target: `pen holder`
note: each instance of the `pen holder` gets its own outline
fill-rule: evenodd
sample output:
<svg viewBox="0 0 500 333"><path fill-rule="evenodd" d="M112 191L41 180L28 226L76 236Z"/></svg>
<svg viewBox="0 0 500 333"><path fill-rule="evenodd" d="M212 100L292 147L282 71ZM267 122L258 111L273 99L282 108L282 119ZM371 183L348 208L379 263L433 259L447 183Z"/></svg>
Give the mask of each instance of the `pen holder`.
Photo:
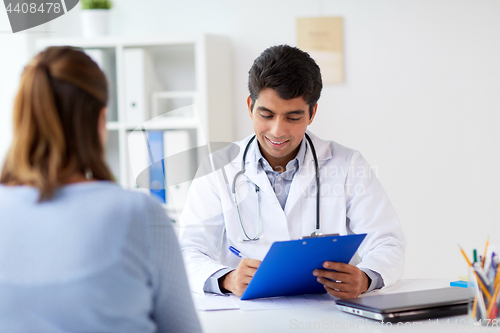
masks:
<svg viewBox="0 0 500 333"><path fill-rule="evenodd" d="M498 311L498 300L495 294L495 292L491 287L487 285L483 278L476 271L473 267L470 267L468 277L468 287L474 297L473 301L469 302L468 311L469 321L475 325L499 327L500 325L500 321Z"/></svg>

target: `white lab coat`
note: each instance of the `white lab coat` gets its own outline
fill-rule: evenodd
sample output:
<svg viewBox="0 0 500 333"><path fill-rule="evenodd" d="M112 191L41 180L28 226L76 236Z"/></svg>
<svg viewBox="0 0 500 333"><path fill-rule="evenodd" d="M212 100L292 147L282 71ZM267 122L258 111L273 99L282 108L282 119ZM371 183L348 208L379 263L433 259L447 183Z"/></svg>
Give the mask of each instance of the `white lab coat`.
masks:
<svg viewBox="0 0 500 333"><path fill-rule="evenodd" d="M258 224L255 184L260 186L261 240L238 243L238 239L246 239L239 222L231 191L234 175L241 170L243 152L252 135L237 143L240 148L238 156L234 159L228 158L230 149L223 149L215 153L211 159L212 167L216 160L232 160L223 169L219 169L193 181L190 188L186 205L180 217L181 226L180 242L192 291L202 294L205 282L211 275L224 268L236 268L241 259L230 252L227 247L234 246L249 258L263 260L273 242L296 239L309 235L315 230L316 216L316 188L314 160L308 143L303 165L293 179L284 210L282 208L264 171L258 167L255 151L258 147L256 138L248 150L245 163L246 173L238 178L236 189L242 221L249 238L255 236ZM358 152L331 141L325 141L308 132L315 146L320 168L321 201L320 206L321 222L320 231L325 234L337 233L341 235L368 233L358 251L361 262L350 261L360 268L367 268L380 274L386 286L392 285L402 276L404 268L404 254L406 243L398 218L388 198L370 166Z"/></svg>

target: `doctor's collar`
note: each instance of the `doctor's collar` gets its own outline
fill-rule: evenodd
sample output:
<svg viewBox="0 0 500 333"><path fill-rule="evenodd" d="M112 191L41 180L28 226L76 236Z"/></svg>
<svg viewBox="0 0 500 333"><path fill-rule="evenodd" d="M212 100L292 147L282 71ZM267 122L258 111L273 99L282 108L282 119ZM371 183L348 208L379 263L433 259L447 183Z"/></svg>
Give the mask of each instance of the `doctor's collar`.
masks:
<svg viewBox="0 0 500 333"><path fill-rule="evenodd" d="M295 159L298 161L298 166L296 171L299 171L304 162L307 149L306 141L305 136L304 136L300 144L300 147L298 152L294 159L287 163L289 163ZM265 161L269 164L269 163L262 154L258 142L258 140L254 140L254 142L252 143L255 154L255 164L257 168L258 168L260 164L259 162L261 159Z"/></svg>

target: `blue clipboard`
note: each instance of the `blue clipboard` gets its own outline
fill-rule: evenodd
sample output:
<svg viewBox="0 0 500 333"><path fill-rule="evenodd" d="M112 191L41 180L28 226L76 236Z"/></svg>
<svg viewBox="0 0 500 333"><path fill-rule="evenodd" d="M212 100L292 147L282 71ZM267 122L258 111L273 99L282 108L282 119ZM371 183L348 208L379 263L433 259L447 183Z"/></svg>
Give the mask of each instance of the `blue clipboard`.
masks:
<svg viewBox="0 0 500 333"><path fill-rule="evenodd" d="M367 234L317 237L297 240L278 242L273 243L270 249L260 265L241 298L243 300L268 297L297 295L302 294L325 293L325 288L320 284L312 273L314 269L323 269L323 262L328 261L345 263L349 262L363 240Z"/></svg>

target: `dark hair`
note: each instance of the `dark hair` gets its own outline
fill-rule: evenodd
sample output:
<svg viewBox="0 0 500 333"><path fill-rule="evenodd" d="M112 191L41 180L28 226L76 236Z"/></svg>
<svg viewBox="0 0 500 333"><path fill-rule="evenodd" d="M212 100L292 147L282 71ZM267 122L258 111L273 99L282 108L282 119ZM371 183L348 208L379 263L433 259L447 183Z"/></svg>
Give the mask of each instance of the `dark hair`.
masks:
<svg viewBox="0 0 500 333"><path fill-rule="evenodd" d="M275 90L279 97L286 100L302 97L309 106L310 116L311 119L314 106L320 98L322 87L322 82L320 70L315 61L305 52L297 48L285 44L266 48L254 62L249 72L249 77L248 86L252 103L251 107L252 111L255 101L259 95L261 90L268 88Z"/></svg>
<svg viewBox="0 0 500 333"><path fill-rule="evenodd" d="M104 161L104 149L100 141L98 130L98 121L101 109L106 106L108 97L106 77L94 61L81 50L67 47L50 47L38 54L24 69L19 89L15 99L13 117L13 140L0 176L0 183L10 185L30 185L40 189L40 200L51 198L56 187L75 172L85 173L90 170L96 180L111 180L112 176Z"/></svg>

